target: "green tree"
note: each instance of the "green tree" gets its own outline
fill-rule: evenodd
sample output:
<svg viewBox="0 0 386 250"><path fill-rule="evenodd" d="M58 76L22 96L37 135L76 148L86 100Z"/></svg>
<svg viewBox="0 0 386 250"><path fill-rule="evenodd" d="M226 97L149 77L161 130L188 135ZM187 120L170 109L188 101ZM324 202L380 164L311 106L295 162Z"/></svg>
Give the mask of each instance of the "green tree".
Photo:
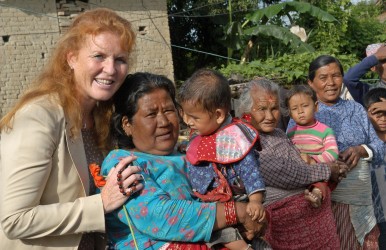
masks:
<svg viewBox="0 0 386 250"><path fill-rule="evenodd" d="M307 43L315 48L315 52L301 52L293 50L292 52L279 46L273 47L270 56L259 55L247 65L243 67L239 67L234 64L227 67L223 66L221 71L228 76L232 74L241 74L244 78L249 79L252 75L269 77L276 80L280 83L286 85L294 84L304 82L306 69L310 61L320 54L329 54L335 56L342 61L345 70L357 63L364 57L364 50L368 44L379 42L384 42L386 39L386 23L380 23L376 18L382 12L383 6L372 3L360 3L354 6L349 0L315 0L307 2L324 10L337 19L337 22L326 22L318 18L313 17L309 12L292 12L291 17L293 22L305 28L308 35ZM368 74L365 78L373 78L372 74ZM276 53L272 53L275 50L281 51Z"/></svg>
<svg viewBox="0 0 386 250"><path fill-rule="evenodd" d="M253 47L263 47L263 51L268 49L266 46L270 46L270 49L273 50L272 45L262 43L266 40L270 40L274 39L279 42L279 46L274 49L279 49L279 55L282 55L287 52L294 52L298 53L307 52L313 52L314 48L300 39L300 38L291 32L289 28L296 24L295 13L306 13L313 18L325 22L332 22L337 20L332 15L308 3L293 1L295 2L285 2L272 5L258 10L246 16L246 20L242 26L244 29L243 33L248 39L248 43L243 53L242 62L246 62L251 58L250 53ZM270 57L270 54L263 55L256 54L258 58ZM283 47L288 49L283 51Z"/></svg>
<svg viewBox="0 0 386 250"><path fill-rule="evenodd" d="M176 81L183 81L195 70L202 67L210 67L220 69L228 75L242 73L246 77L252 75L269 76L279 80L283 84L295 83L304 81L304 68L317 54L331 54L344 61L346 67L351 66L363 58L365 48L368 44L386 40L385 24L379 23L375 17L379 15L383 8L383 4L365 3L354 5L348 0L310 0L286 2L279 1L235 0L224 1L216 0L169 0L168 3L175 74ZM291 25L298 25L304 28L309 37L305 43L288 31ZM243 67L238 67L239 59L244 57L249 63ZM228 55L232 56L235 60L229 65ZM197 51L204 51L209 53L202 53Z"/></svg>
<svg viewBox="0 0 386 250"><path fill-rule="evenodd" d="M249 10L257 8L258 4L270 4L279 0L264 1L254 0L232 0L231 5L233 9L228 10L230 2L218 0L168 0L168 5L169 23L171 35L172 50L175 73L175 77L178 81L182 81L192 74L194 70L203 67L215 67L221 65L227 61L228 48L232 49L227 46L224 37L230 17L230 13L233 20L237 20L242 19ZM201 51L211 53L209 54L201 53L196 51ZM213 56L220 55L221 57Z"/></svg>
<svg viewBox="0 0 386 250"><path fill-rule="evenodd" d="M369 44L384 41L386 37L385 30L385 25L380 23L376 18L382 12L382 7L373 3L361 2L355 5L352 4L350 0L326 0L320 1L312 0L307 2L309 2L325 10L338 19L338 25L327 23L318 22L317 20L306 21L309 17L306 15L300 16L301 25L310 31L310 44L314 46L316 50L324 50L332 53L349 54L354 54L359 58L363 57L364 53L364 48Z"/></svg>

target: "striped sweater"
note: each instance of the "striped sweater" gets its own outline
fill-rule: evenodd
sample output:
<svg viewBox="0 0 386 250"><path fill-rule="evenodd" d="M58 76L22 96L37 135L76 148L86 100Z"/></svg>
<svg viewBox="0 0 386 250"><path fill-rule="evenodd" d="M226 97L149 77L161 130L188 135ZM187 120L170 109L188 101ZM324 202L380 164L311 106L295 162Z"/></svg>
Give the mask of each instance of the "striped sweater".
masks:
<svg viewBox="0 0 386 250"><path fill-rule="evenodd" d="M316 123L312 125L308 126L304 126L296 125L294 127L288 128L287 133L288 136L295 146L303 153L307 154L314 159L317 163L322 162L331 162L335 161L338 157L338 149L336 139L333 130L329 127L322 123L316 120Z"/></svg>

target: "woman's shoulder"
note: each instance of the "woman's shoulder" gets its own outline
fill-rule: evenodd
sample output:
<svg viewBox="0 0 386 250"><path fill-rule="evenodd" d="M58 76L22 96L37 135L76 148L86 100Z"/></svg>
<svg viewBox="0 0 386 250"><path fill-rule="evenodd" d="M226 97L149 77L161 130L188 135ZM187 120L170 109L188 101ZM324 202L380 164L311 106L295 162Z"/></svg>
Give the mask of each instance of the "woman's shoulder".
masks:
<svg viewBox="0 0 386 250"><path fill-rule="evenodd" d="M55 95L43 95L45 96L37 97L30 101L20 108L17 112L18 115L22 114L26 114L35 115L41 118L46 117L58 118L62 118L64 115L63 109L61 105L59 103L58 97Z"/></svg>
<svg viewBox="0 0 386 250"><path fill-rule="evenodd" d="M260 133L260 138L262 143L270 143L275 142L280 143L288 140L288 138L286 134L282 129L276 128L270 133Z"/></svg>
<svg viewBox="0 0 386 250"><path fill-rule="evenodd" d="M65 117L64 112L60 105L50 96L46 96L38 97L28 102L16 111L10 125L13 133L18 133L23 130L25 134L27 130L31 133L36 133L36 131L41 131L48 136L50 136L53 138L58 138L65 127Z"/></svg>
<svg viewBox="0 0 386 250"><path fill-rule="evenodd" d="M130 151L125 150L121 149L114 149L109 152L103 161L101 168L101 171L102 175L107 175L111 168L112 169L122 158L132 155Z"/></svg>
<svg viewBox="0 0 386 250"><path fill-rule="evenodd" d="M135 154L131 151L123 149L112 149L107 155L105 159L105 161L107 160L120 159L129 156L130 156Z"/></svg>
<svg viewBox="0 0 386 250"><path fill-rule="evenodd" d="M321 104L317 107L319 107L318 116L324 117L326 115L330 115L331 113L332 112L338 114L362 115L366 113L364 107L359 103L353 100L345 100L340 98L337 103L332 106L330 106L323 104Z"/></svg>
<svg viewBox="0 0 386 250"><path fill-rule="evenodd" d="M110 168L119 162L122 158L130 156L136 156L137 158L134 163L135 164L139 164L139 165L148 163L149 162L173 161L184 160L185 156L186 155L176 152L172 154L165 156L156 155L139 152L131 150L119 149L115 149L111 151L110 150L103 163L105 169L107 165Z"/></svg>
<svg viewBox="0 0 386 250"><path fill-rule="evenodd" d="M339 104L343 106L343 107L355 109L361 109L361 110L365 108L362 105L356 101L352 100L348 100L340 99L339 102Z"/></svg>
<svg viewBox="0 0 386 250"><path fill-rule="evenodd" d="M272 131L272 135L279 137L287 138L285 131L283 131L283 130L279 128L275 128L273 132Z"/></svg>
<svg viewBox="0 0 386 250"><path fill-rule="evenodd" d="M350 113L354 116L358 117L360 119L368 119L367 112L365 108L361 104L356 101L352 100L342 100L345 104L349 113Z"/></svg>

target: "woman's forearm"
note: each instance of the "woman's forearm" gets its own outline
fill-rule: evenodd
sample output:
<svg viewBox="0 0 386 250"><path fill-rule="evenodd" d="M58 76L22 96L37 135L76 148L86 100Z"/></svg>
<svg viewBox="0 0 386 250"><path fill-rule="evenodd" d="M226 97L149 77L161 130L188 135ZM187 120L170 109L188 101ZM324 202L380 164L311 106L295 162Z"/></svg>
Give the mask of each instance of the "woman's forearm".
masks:
<svg viewBox="0 0 386 250"><path fill-rule="evenodd" d="M265 219L261 222L256 221L252 221L252 217L248 216L246 212L246 207L247 203L235 202L235 212L236 220L237 224L243 227L242 233L243 237L247 238L247 239L251 240L258 235L263 235L267 225L267 220ZM213 230L214 231L228 227L232 225L227 225L227 220L230 220L225 217L227 206L222 203L217 203L216 218L214 225Z"/></svg>
<svg viewBox="0 0 386 250"><path fill-rule="evenodd" d="M214 231L228 227L226 224L225 209L224 203L217 203L216 218L214 225L213 231ZM235 203L235 207L237 223L242 224L246 223L245 222L246 210L246 203L236 202Z"/></svg>

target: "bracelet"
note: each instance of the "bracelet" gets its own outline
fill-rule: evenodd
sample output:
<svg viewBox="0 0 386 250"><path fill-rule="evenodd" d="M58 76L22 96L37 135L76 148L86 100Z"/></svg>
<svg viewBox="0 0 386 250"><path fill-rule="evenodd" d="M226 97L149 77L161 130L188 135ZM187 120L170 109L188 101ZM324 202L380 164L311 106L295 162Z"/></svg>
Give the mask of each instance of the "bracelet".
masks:
<svg viewBox="0 0 386 250"><path fill-rule="evenodd" d="M236 225L237 223L236 211L235 207L235 203L232 199L231 201L225 202L224 204L225 218L227 227L228 226Z"/></svg>

